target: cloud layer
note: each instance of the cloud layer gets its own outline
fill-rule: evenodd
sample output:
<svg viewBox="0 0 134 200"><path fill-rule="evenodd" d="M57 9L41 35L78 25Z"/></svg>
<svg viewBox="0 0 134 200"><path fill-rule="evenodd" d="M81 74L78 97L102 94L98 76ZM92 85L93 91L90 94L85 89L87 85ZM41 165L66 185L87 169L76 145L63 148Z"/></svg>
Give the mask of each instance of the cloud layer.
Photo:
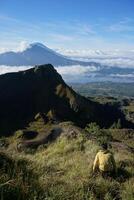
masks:
<svg viewBox="0 0 134 200"><path fill-rule="evenodd" d="M81 82L102 81L111 81L134 82L134 50L124 51L115 50L113 51L91 50L90 49L86 50L71 50L57 49L56 51L70 58L78 60L87 61L93 61L102 64L99 68L93 65L91 66L83 66L79 65L67 66L60 66L56 67L56 69L62 76L65 81L70 82ZM15 66L0 66L0 74L25 70L31 68L31 66L19 66L21 67ZM26 49L30 45L26 42L22 42L18 49L15 50L18 51L22 51Z"/></svg>
<svg viewBox="0 0 134 200"><path fill-rule="evenodd" d="M107 66L114 66L122 68L134 68L134 50L125 51L113 50L115 51L110 51L92 50L87 49L83 50L73 50L57 49L57 52L65 55L66 56L73 58L71 59L76 59L86 61L92 61L100 63Z"/></svg>
<svg viewBox="0 0 134 200"><path fill-rule="evenodd" d="M0 74L10 73L13 72L17 72L25 70L32 68L31 66L18 66L20 67L16 66L9 66L1 65L0 68Z"/></svg>
<svg viewBox="0 0 134 200"><path fill-rule="evenodd" d="M89 76L94 77L93 72L96 72L98 69L94 66L88 66L86 67L78 65L73 65L75 66L64 66L64 67L62 66L56 67L57 72L61 74L64 80L68 82L87 82L89 78ZM26 70L32 68L32 66L6 66L2 65L4 66L0 66L0 74L3 74L8 73L21 71ZM88 72L88 77L87 75Z"/></svg>
<svg viewBox="0 0 134 200"><path fill-rule="evenodd" d="M74 65L72 66L63 66L65 67L60 66L55 69L59 72L57 73L60 73L65 81L70 82L87 82L89 81L89 77L93 77L92 78L96 75L94 74L100 69L94 66L86 66Z"/></svg>
<svg viewBox="0 0 134 200"><path fill-rule="evenodd" d="M99 81L105 81L124 82L134 82L134 70L127 72L122 71L118 73L113 73L113 71L110 71L110 68L108 69L109 71L106 72L102 71L106 69L100 69L99 67L91 66L86 66L88 67L78 65L74 65L72 66L67 66L63 67L63 66L56 67L57 72L61 74L64 80L69 83L71 82L78 83L94 82ZM13 72L22 71L33 67L30 66L22 66L20 67L16 66L10 67L12 66L0 66L0 74L8 73Z"/></svg>

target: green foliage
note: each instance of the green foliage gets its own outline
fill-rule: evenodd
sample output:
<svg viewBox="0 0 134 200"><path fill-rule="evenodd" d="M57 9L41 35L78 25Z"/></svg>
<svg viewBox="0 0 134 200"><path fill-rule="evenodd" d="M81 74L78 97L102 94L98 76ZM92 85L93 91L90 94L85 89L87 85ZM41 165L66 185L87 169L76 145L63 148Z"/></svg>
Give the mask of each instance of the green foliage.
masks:
<svg viewBox="0 0 134 200"><path fill-rule="evenodd" d="M107 129L101 129L99 125L98 125L94 122L95 123L91 123L86 126L85 129L87 136L88 137L93 137L97 139L95 140L97 140L99 144L106 143L112 140L112 137L110 131Z"/></svg>
<svg viewBox="0 0 134 200"><path fill-rule="evenodd" d="M100 126L96 124L98 123L95 122L94 122L87 124L87 126L85 128L85 132L86 130L87 134L94 136L100 136Z"/></svg>
<svg viewBox="0 0 134 200"><path fill-rule="evenodd" d="M115 123L111 126L111 129L121 129L122 128L121 123L121 119L117 119L119 120L117 122L113 122Z"/></svg>

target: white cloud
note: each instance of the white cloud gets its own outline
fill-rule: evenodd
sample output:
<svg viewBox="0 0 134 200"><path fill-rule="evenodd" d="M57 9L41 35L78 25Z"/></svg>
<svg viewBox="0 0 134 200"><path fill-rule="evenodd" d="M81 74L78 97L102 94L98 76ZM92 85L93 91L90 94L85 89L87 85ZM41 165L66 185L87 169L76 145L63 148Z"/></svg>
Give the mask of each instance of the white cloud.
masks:
<svg viewBox="0 0 134 200"><path fill-rule="evenodd" d="M10 50L9 49L9 48L4 47L6 48L1 47L0 49L0 53L4 53Z"/></svg>
<svg viewBox="0 0 134 200"><path fill-rule="evenodd" d="M0 14L0 21L5 21L14 22L18 22L18 19L12 17L7 15Z"/></svg>
<svg viewBox="0 0 134 200"><path fill-rule="evenodd" d="M111 77L115 77L124 78L134 78L134 73L130 74L110 74Z"/></svg>
<svg viewBox="0 0 134 200"><path fill-rule="evenodd" d="M72 65L74 66L64 66L64 67L62 66L56 67L56 69L62 76L65 81L70 82L88 82L89 80L89 76L91 79L91 77L93 78L96 74L97 71L99 71L99 66L98 68L94 66L88 66L84 67L86 66L76 65Z"/></svg>
<svg viewBox="0 0 134 200"><path fill-rule="evenodd" d="M98 68L94 66L88 66L84 67L86 66L77 65L74 65L70 66L64 66L64 67L62 66L56 67L57 70L60 74L64 75L68 74L73 75L79 75L86 74L88 72L94 72L98 70L100 68Z"/></svg>
<svg viewBox="0 0 134 200"><path fill-rule="evenodd" d="M134 30L134 20L127 18L124 19L116 23L109 26L108 30L114 32L133 32Z"/></svg>
<svg viewBox="0 0 134 200"><path fill-rule="evenodd" d="M70 49L66 49L60 48L62 49L56 49L56 51L67 56L72 57L76 57L81 58L81 57L85 58L97 56L100 54L102 54L100 55L104 54L104 52L100 50L85 49L80 49L82 50L77 49L79 50L75 49L76 50ZM105 54L107 54L106 51Z"/></svg>
<svg viewBox="0 0 134 200"><path fill-rule="evenodd" d="M77 65L73 65L75 66L67 66L63 67L63 66L56 67L57 72L61 74L64 80L69 83L70 82L79 83L99 81L105 81L128 82L134 82L134 75L133 71L132 73L121 74L121 73L116 74L112 74L102 75L99 67L98 68L94 66L86 66L88 67ZM0 74L3 74L12 72L16 72L26 70L32 68L32 66L19 66L21 67L15 66L0 66Z"/></svg>
<svg viewBox="0 0 134 200"><path fill-rule="evenodd" d="M108 66L113 67L113 66L121 68L133 68L134 70L134 59L128 58L107 58L103 59L90 59L90 61L93 61L98 62L106 66Z"/></svg>
<svg viewBox="0 0 134 200"><path fill-rule="evenodd" d="M64 66L64 67L62 66L56 67L56 69L58 72L59 73L64 76L67 75L74 76L74 75L78 76L81 75L85 75L88 71L88 73L93 72L95 72L99 70L100 69L94 66L85 66L87 67L78 65L73 65L71 66ZM16 72L26 70L31 68L34 66L9 66L1 65L0 68L0 74L3 74L12 72Z"/></svg>
<svg viewBox="0 0 134 200"><path fill-rule="evenodd" d="M29 43L25 41L21 41L23 42L20 42L19 46L16 50L21 52L28 48L29 47Z"/></svg>
<svg viewBox="0 0 134 200"><path fill-rule="evenodd" d="M32 66L18 66L20 67L16 66L9 66L1 65L0 68L0 74L3 74L12 72L16 72L26 70L32 68Z"/></svg>
<svg viewBox="0 0 134 200"><path fill-rule="evenodd" d="M58 41L72 41L74 38L71 36L60 34L50 34L50 37L55 40Z"/></svg>
<svg viewBox="0 0 134 200"><path fill-rule="evenodd" d="M112 51L108 51L94 50L87 49L83 50L75 50L61 49L57 49L57 53L58 52L74 59L86 61L92 61L100 63L107 66L114 66L124 68L134 68L134 50L125 51L121 51L117 49Z"/></svg>
<svg viewBox="0 0 134 200"><path fill-rule="evenodd" d="M18 45L16 43L15 47L13 44L12 47L7 48L9 47L6 47L4 48L0 47L0 53L4 53L10 51L18 52L22 52L23 51L29 47L30 47L30 43L24 40L25 41L21 41Z"/></svg>
<svg viewBox="0 0 134 200"><path fill-rule="evenodd" d="M57 72L61 74L64 80L68 82L84 82L89 81L89 76L92 77L96 76L95 75L94 73L98 70L100 70L95 67L96 66L86 66L88 67L77 65L73 65L75 66L64 66L64 67L62 66L56 67ZM2 65L4 66L0 66L0 74L3 74L12 72L16 72L26 70L32 68L32 66L19 66L21 67L15 66L6 66ZM87 75L88 73L88 77Z"/></svg>
<svg viewBox="0 0 134 200"><path fill-rule="evenodd" d="M115 32L133 32L134 31L134 27L129 25L119 24L113 24L115 25L111 25L109 28L110 31Z"/></svg>

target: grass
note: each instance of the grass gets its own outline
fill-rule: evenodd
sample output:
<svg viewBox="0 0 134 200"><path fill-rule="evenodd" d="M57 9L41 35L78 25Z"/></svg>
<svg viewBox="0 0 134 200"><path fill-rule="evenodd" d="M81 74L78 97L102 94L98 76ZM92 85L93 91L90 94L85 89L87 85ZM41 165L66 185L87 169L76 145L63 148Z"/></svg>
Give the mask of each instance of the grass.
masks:
<svg viewBox="0 0 134 200"><path fill-rule="evenodd" d="M25 200L23 199L32 200L75 200L111 200L115 199L130 200L134 199L134 162L133 155L127 149L119 151L114 147L111 149L115 152L115 157L118 169L118 177L115 179L103 179L101 176L92 174L92 166L95 155L99 148L98 143L95 141L86 139L81 133L77 138L73 139L68 139L64 136L60 136L56 141L44 147L38 148L36 152L31 154L29 153L19 153L15 150L11 152L9 148L0 154L0 200L6 200L10 199L15 200Z"/></svg>

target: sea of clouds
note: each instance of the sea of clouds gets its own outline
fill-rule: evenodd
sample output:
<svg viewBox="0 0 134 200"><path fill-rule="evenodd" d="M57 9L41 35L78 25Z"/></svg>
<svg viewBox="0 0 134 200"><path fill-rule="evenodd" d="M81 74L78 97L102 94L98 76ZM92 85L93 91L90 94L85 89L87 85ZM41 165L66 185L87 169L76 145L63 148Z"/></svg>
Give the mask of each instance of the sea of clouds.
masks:
<svg viewBox="0 0 134 200"><path fill-rule="evenodd" d="M101 72L101 68L96 67L92 66L91 70L83 66L79 66L77 69L75 65L71 70L71 73L69 67L66 68L65 71L61 69L61 71L64 75L66 79L71 79L72 77L71 78L72 73L77 74L77 72L80 80L80 81L84 82L97 81L105 81L124 82L134 82L134 50L125 50L127 51L115 49L117 50L108 50L104 51L98 50L88 50L90 49L82 50L73 50L61 49L57 49L56 51L70 58L77 60L85 61L89 62L93 61L94 62L99 63L104 66L105 66L105 69L115 67L113 68L118 68L122 70L122 73L113 73L105 74L104 77ZM130 69L128 73L126 69ZM69 72L70 73L70 77L68 77ZM76 81L76 78L74 78L74 81Z"/></svg>
<svg viewBox="0 0 134 200"><path fill-rule="evenodd" d="M17 72L26 70L32 68L32 66L10 66L0 65L0 74L10 73L13 72Z"/></svg>
<svg viewBox="0 0 134 200"><path fill-rule="evenodd" d="M55 68L59 74L60 73L65 81L69 83L84 83L88 82L105 81L124 82L134 82L134 70L132 70L132 73L111 73L103 74L101 71L100 67L92 66L88 66L74 65L72 66L63 66L55 67ZM0 74L15 72L26 70L31 68L34 66L6 66L2 65L4 66L0 66Z"/></svg>
<svg viewBox="0 0 134 200"><path fill-rule="evenodd" d="M83 66L79 65L67 66L60 66L56 67L56 69L62 76L65 81L70 82L83 82L102 81L106 81L127 82L134 82L134 50L124 51L115 50L115 51L85 50L71 50L57 49L56 51L70 58L78 60L87 61L93 61L101 64L105 66L105 68L109 68L116 67L122 69L130 69L129 72L125 71L122 73L111 73L111 72L104 75L101 73L102 68L91 65L93 66ZM2 66L4 65L0 66L0 74L22 71L30 68L33 66Z"/></svg>
<svg viewBox="0 0 134 200"><path fill-rule="evenodd" d="M94 50L71 50L61 49L57 49L56 51L68 57L72 57L70 58L84 61L92 61L100 63L107 66L114 66L124 68L134 68L134 50L121 51L119 50L108 51Z"/></svg>
<svg viewBox="0 0 134 200"><path fill-rule="evenodd" d="M89 76L94 77L94 73L98 71L98 70L99 69L94 66L86 66L75 65L71 66L63 66L65 67L61 66L55 67L55 68L59 74L61 74L64 80L68 82L88 82L89 78ZM23 71L29 69L33 67L34 66L9 66L1 65L0 68L0 74L4 74L7 73ZM88 73L88 77L87 75Z"/></svg>

